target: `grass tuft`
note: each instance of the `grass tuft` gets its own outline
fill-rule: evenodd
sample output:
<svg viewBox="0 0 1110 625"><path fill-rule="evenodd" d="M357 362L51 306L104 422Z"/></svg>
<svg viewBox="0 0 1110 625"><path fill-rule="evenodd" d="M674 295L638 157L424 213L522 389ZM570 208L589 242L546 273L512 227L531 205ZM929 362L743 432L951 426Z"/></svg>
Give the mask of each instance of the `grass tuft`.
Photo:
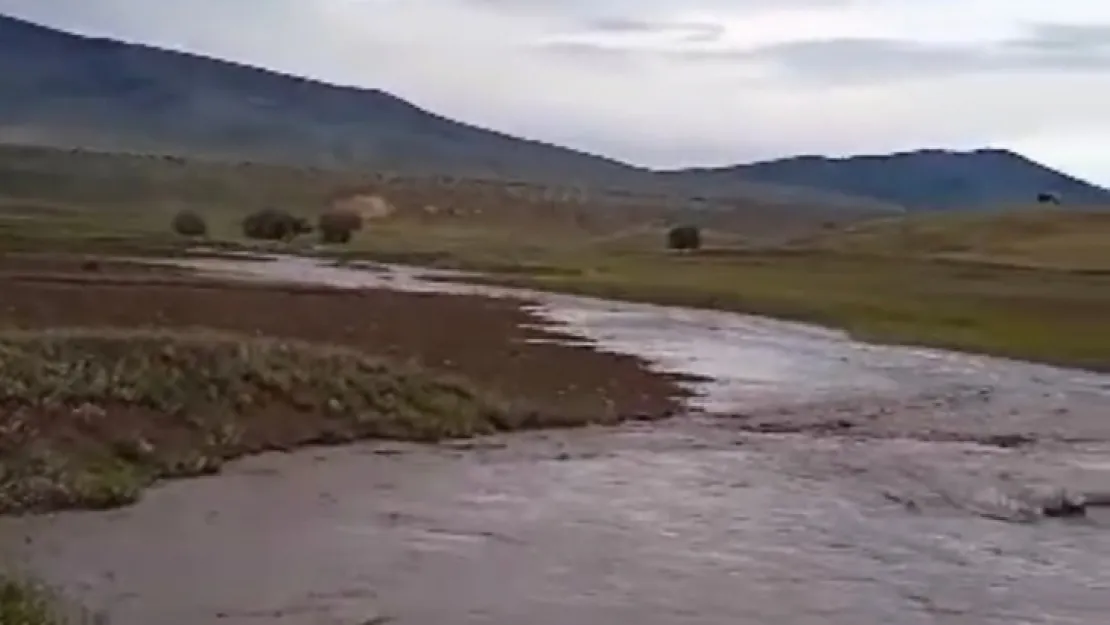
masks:
<svg viewBox="0 0 1110 625"><path fill-rule="evenodd" d="M55 599L51 593L39 583L15 576L0 574L0 623L7 625L63 625L67 622L57 611Z"/></svg>

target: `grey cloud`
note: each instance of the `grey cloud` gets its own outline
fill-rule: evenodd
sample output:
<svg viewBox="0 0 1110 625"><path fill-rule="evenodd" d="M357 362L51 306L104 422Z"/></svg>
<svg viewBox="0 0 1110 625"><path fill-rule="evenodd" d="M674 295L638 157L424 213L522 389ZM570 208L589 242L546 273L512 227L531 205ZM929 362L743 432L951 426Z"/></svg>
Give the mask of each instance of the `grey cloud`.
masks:
<svg viewBox="0 0 1110 625"><path fill-rule="evenodd" d="M765 63L793 77L824 82L894 82L934 76L1032 71L1071 72L1110 68L1110 25L1095 26L1045 25L1034 26L1024 35L999 42L986 42L974 45L940 44L891 39L846 38L785 43L755 49L702 53L702 58L718 57L724 60Z"/></svg>
<svg viewBox="0 0 1110 625"><path fill-rule="evenodd" d="M679 12L698 11L733 15L789 9L824 7L853 4L862 0L457 0L472 5L508 12L540 14L565 17L585 21L617 15L624 16L654 17L672 15Z"/></svg>
<svg viewBox="0 0 1110 625"><path fill-rule="evenodd" d="M782 77L805 83L826 84L862 84L893 83L946 76L1037 71L1064 73L1110 69L1110 24L1080 25L1043 23L1030 26L1025 33L1007 40L972 44L946 44L887 38L833 38L786 42L754 47L733 47L693 46L642 48L622 47L618 44L578 43L574 50L580 57L592 53L612 57L622 50L629 55L643 55L675 61L767 68ZM627 30L647 31L653 23L621 24ZM657 24L657 30L664 31L663 24Z"/></svg>
<svg viewBox="0 0 1110 625"><path fill-rule="evenodd" d="M552 41L530 46L532 50L557 55L573 62L581 62L593 64L602 63L616 66L632 64L643 60L643 55L624 47L612 45L604 45L590 42L576 41Z"/></svg>
<svg viewBox="0 0 1110 625"><path fill-rule="evenodd" d="M1068 69L1079 71L1110 68L1110 24L1079 25L1075 24L1041 23L1032 26L1026 35L1015 38L1005 43L1003 51L1015 58L1025 60L1031 66L1045 68Z"/></svg>
<svg viewBox="0 0 1110 625"><path fill-rule="evenodd" d="M775 44L752 49L693 51L679 53L684 57L706 61L743 62L764 65L790 77L808 82L837 83L897 82L941 75L999 70L1004 68L1007 60L984 48L973 46L937 45L903 40L874 38L836 38Z"/></svg>
<svg viewBox="0 0 1110 625"><path fill-rule="evenodd" d="M1080 52L1084 53L1097 52L1110 53L1110 24L1081 25L1077 24L1040 23L1032 25L1025 36L1015 38L1007 43L1010 47L1020 50L1029 50L1045 52Z"/></svg>
<svg viewBox="0 0 1110 625"><path fill-rule="evenodd" d="M710 22L676 21L654 21L629 18L600 18L586 22L585 27L586 33L646 34L660 34L674 37L682 41L691 42L710 42L718 40L724 35L726 29L722 24Z"/></svg>
<svg viewBox="0 0 1110 625"><path fill-rule="evenodd" d="M787 77L805 82L831 83L891 81L964 71L982 70L994 63L976 48L943 47L893 39L865 38L833 38L829 39L792 42L745 48L701 48L697 47L673 48L634 48L619 44L579 41L552 41L538 45L541 49L560 54L571 54L579 58L621 58L627 61L645 58L651 58L704 65L757 66L767 67Z"/></svg>

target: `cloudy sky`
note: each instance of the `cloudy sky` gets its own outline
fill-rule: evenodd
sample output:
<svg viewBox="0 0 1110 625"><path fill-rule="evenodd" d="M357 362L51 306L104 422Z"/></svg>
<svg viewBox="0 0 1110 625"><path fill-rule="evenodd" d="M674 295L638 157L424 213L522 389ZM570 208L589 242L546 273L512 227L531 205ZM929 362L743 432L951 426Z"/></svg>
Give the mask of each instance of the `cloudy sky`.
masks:
<svg viewBox="0 0 1110 625"><path fill-rule="evenodd" d="M1065 170L1110 185L1110 3L1093 0L180 0L0 0L0 12L68 29L192 51L341 83L383 88L434 111L463 120L655 166L730 163L802 153L847 154L931 147L962 149L985 146L1008 147Z"/></svg>

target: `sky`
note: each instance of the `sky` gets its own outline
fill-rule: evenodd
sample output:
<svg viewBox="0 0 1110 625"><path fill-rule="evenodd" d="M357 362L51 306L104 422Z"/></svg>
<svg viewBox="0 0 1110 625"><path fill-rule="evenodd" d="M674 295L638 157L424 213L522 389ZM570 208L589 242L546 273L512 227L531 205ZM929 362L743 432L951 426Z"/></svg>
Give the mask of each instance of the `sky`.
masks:
<svg viewBox="0 0 1110 625"><path fill-rule="evenodd" d="M1110 183L1110 3L1093 0L182 0L0 0L0 12L69 30L195 52L343 84L383 89L448 117L655 167L728 164L800 154L848 155L928 148L1007 148L1106 186Z"/></svg>

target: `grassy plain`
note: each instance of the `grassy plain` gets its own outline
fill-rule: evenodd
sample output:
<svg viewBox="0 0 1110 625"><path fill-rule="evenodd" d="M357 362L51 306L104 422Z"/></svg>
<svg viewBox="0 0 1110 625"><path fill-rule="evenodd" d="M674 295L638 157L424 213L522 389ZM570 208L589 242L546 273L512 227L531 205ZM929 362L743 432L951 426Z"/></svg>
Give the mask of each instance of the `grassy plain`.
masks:
<svg viewBox="0 0 1110 625"><path fill-rule="evenodd" d="M1097 369L1110 369L1110 334L1103 331L1110 314L1110 212L1093 210L1021 210L1006 214L904 216L864 209L769 205L697 207L668 198L641 196L616 190L594 191L447 179L412 180L377 174L337 173L263 166L199 164L173 159L33 151L0 157L0 226L0 249L117 251L174 254L187 244L167 233L171 213L185 206L199 211L210 220L213 241L226 246L244 245L236 224L248 210L272 205L310 216L339 202L370 211L366 226L347 247L310 250L307 243L294 244L298 251L486 271L490 281L635 300L718 308L827 324L868 340L938 346ZM672 254L663 249L664 232L670 224L696 222L706 230L707 248L695 254Z"/></svg>
<svg viewBox="0 0 1110 625"><path fill-rule="evenodd" d="M844 329L857 338L879 342L941 347L1100 370L1110 370L1110 334L1104 330L1110 315L1110 213L1029 210L1006 216L947 217L903 217L828 227L826 223L812 223L810 232L784 238L774 215L762 223L710 226L707 249L689 255L663 250L664 226L647 222L596 236L544 224L465 224L396 218L372 226L338 255L478 270L487 274L483 281L631 300L722 309L816 323Z"/></svg>

